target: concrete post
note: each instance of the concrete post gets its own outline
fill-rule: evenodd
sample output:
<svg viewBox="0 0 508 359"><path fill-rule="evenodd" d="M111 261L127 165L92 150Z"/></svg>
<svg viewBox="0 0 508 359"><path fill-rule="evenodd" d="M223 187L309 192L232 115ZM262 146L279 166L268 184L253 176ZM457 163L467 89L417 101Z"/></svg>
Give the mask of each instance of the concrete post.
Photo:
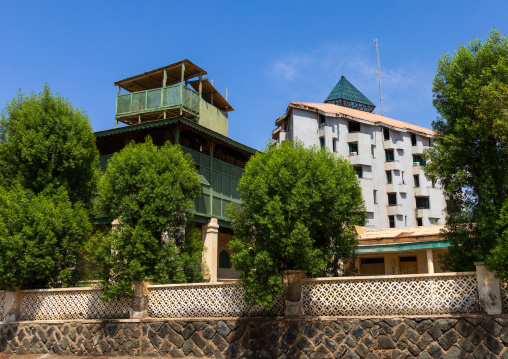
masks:
<svg viewBox="0 0 508 359"><path fill-rule="evenodd" d="M489 315L498 315L502 314L502 301L501 288L499 279L494 276L494 273L488 271L485 267L483 262L475 262L478 285L480 307Z"/></svg>
<svg viewBox="0 0 508 359"><path fill-rule="evenodd" d="M130 314L130 319L144 319L149 317L147 309L148 309L148 282L142 281L140 282L134 282L133 286L134 292L134 296L131 303Z"/></svg>
<svg viewBox="0 0 508 359"><path fill-rule="evenodd" d="M432 250L431 248L427 248L426 251L427 260L428 274L434 274L435 272L434 267L434 263Z"/></svg>
<svg viewBox="0 0 508 359"><path fill-rule="evenodd" d="M7 323L12 322L20 321L21 316L22 300L22 295L20 287L16 287L15 291L11 292L12 291L7 291L5 297L4 313L2 313L4 321Z"/></svg>
<svg viewBox="0 0 508 359"><path fill-rule="evenodd" d="M301 271L296 271L290 270L288 271L284 271L283 276L283 284L285 307L284 316L289 318L302 317L304 314L303 306L302 287L302 280L305 274Z"/></svg>
<svg viewBox="0 0 508 359"><path fill-rule="evenodd" d="M208 268L210 278L210 282L214 283L217 282L218 262L218 240L219 226L216 218L211 218L207 225L203 226L202 231L202 238L204 245L205 249L203 253L204 260Z"/></svg>

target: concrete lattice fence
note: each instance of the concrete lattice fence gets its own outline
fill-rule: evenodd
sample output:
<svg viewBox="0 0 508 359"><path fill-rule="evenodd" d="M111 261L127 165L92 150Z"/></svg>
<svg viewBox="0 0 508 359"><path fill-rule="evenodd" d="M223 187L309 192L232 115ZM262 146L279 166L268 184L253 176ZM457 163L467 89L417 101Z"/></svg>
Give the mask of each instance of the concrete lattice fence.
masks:
<svg viewBox="0 0 508 359"><path fill-rule="evenodd" d="M183 284L181 285L156 285L148 286L148 311L151 318L193 318L216 317L239 317L282 316L284 311L284 305L281 295L271 311L266 311L257 305L249 309L244 300L244 287L233 282L232 283Z"/></svg>
<svg viewBox="0 0 508 359"><path fill-rule="evenodd" d="M26 290L22 291L21 318L22 321L42 320L68 320L91 319L120 319L129 318L130 300L126 299L110 302L105 302L100 300L102 292L100 288L90 287L82 288L66 288L58 289Z"/></svg>
<svg viewBox="0 0 508 359"><path fill-rule="evenodd" d="M429 274L406 276L395 275L387 276L301 279L301 301L304 316L382 316L393 315L398 316L452 314L473 314L481 312L478 281L476 272ZM281 295L271 311L265 311L257 306L249 308L243 300L244 288L236 282L210 283L167 285L148 285L145 299L147 316L154 318L202 318L225 317L271 317L284 316L288 306ZM111 302L101 302L101 289L95 287L36 290L21 290L20 311L19 321L44 320L119 319L129 318L132 314L131 300L127 299ZM9 310L4 303L8 294L0 291L0 312L5 314ZM502 296L505 314L508 308L508 291L504 285Z"/></svg>
<svg viewBox="0 0 508 359"><path fill-rule="evenodd" d="M0 291L0 313L0 319L3 319L1 316L3 316L5 304L5 291Z"/></svg>
<svg viewBox="0 0 508 359"><path fill-rule="evenodd" d="M476 272L464 272L462 273L447 273L428 275L419 275L403 276L351 277L308 279L304 280L303 289L304 311L306 315L315 316L353 316L420 315L451 314L480 313Z"/></svg>

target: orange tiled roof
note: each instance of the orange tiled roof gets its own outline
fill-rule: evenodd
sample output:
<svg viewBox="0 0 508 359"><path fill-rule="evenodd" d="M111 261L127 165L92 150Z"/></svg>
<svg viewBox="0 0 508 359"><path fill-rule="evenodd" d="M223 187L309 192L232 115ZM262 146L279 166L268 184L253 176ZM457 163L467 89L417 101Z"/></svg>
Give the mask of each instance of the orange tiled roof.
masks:
<svg viewBox="0 0 508 359"><path fill-rule="evenodd" d="M349 116L377 124L383 124L401 129L413 131L433 136L437 134L435 131L429 129L386 117L372 113L328 103L319 103L297 102L291 102L289 106L294 108L303 107L303 106L321 111L327 113Z"/></svg>

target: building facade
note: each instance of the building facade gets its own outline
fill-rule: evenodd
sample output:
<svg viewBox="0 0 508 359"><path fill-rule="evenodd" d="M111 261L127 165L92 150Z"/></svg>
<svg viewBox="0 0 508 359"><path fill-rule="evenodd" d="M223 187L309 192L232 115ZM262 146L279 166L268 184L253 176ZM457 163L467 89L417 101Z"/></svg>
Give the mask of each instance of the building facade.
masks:
<svg viewBox="0 0 508 359"><path fill-rule="evenodd" d="M100 167L105 170L112 155L122 149L131 141L143 142L149 135L155 145L160 146L167 142L180 145L184 153L188 153L192 156L201 182L202 190L201 196L195 200L193 211L193 221L202 234L202 239L206 248L204 252L204 262L207 266L208 279L213 282L219 279L229 279L238 278L230 259L231 252L228 245L232 237L232 229L226 214L226 206L231 203L238 206L242 203L237 188L247 160L257 151L228 137L229 114L233 109L226 99L214 88L213 84L203 77L207 72L188 60L178 62L115 82L118 89L115 123L115 128L103 131L95 132L96 144L100 154Z"/></svg>
<svg viewBox="0 0 508 359"><path fill-rule="evenodd" d="M425 161L423 157L423 151L431 146L435 132L425 128L371 113L374 108L373 104L343 77L324 103L290 102L285 114L276 119L275 123L277 127L271 134L275 144L287 140L299 140L306 146L326 147L331 151L347 159L356 169L368 213L368 228L393 228L444 224L445 197L439 184L432 182L424 172Z"/></svg>

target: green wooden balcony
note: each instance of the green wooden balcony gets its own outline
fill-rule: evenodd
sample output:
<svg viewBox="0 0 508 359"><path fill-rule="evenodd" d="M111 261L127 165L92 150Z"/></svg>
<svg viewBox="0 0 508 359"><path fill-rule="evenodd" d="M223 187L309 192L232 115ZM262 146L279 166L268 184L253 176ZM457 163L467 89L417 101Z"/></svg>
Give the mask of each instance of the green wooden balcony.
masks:
<svg viewBox="0 0 508 359"><path fill-rule="evenodd" d="M168 110L178 110L182 109L184 112L195 116L199 116L200 100L200 94L188 87L177 84L172 86L131 93L121 94L117 96L116 113L116 119L122 119L135 118L142 114L157 113L162 113Z"/></svg>
<svg viewBox="0 0 508 359"><path fill-rule="evenodd" d="M191 154L196 166L200 178L202 187L202 194L194 201L193 212L198 215L210 218L214 217L223 220L228 220L226 210L227 204L232 203L239 208L241 204L240 194L237 190L238 184L244 170L241 168L184 147L182 147L182 152ZM99 160L99 166L104 171L106 170L108 161L113 155L102 155Z"/></svg>

